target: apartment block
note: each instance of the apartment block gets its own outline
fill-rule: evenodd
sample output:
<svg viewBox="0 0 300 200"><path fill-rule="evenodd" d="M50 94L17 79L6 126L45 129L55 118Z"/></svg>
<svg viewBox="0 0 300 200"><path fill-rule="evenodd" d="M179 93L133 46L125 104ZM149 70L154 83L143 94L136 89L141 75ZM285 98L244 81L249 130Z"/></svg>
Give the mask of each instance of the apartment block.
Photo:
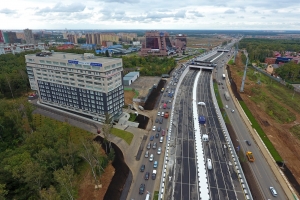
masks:
<svg viewBox="0 0 300 200"><path fill-rule="evenodd" d="M32 32L33 31L29 29L25 29L23 30L26 43L27 44L34 44L35 42L34 37Z"/></svg>
<svg viewBox="0 0 300 200"><path fill-rule="evenodd" d="M108 114L112 117L116 118L122 114L122 108L124 104L124 95L122 79L123 68L122 63L122 59L116 58L97 57L90 53L78 54L45 51L35 54L30 54L25 56L29 81L32 90L36 90L39 95L39 102L46 105L88 118L103 122L105 119L105 114Z"/></svg>

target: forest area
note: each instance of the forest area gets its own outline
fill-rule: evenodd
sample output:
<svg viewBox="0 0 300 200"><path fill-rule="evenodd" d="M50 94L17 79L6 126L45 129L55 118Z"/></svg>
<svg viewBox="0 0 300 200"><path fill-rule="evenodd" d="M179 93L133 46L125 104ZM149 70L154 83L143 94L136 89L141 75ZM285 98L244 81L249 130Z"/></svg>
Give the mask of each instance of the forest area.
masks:
<svg viewBox="0 0 300 200"><path fill-rule="evenodd" d="M250 62L248 64L255 63L263 63L266 57L273 57L274 51L278 51L281 55L285 55L285 52L291 52L295 58L300 52L300 39L289 39L291 40L285 39L286 40L280 39L257 39L247 38L241 40L239 44L239 48L241 49L245 48L247 50ZM297 64L292 61L276 69L275 70L276 75L280 77L287 82L292 83L300 83L300 64ZM245 61L247 57L243 56L243 61Z"/></svg>
<svg viewBox="0 0 300 200"><path fill-rule="evenodd" d="M176 66L176 62L173 58L169 58L165 57L161 58L152 56L143 57L134 55L135 56L124 56L122 57L123 63L123 67L126 68L132 68L140 71L141 76L160 76L163 74L167 74Z"/></svg>
<svg viewBox="0 0 300 200"><path fill-rule="evenodd" d="M103 145L107 147L106 152L111 152L106 154L99 143L93 141L95 136L90 133L78 128L70 126L69 124L50 119L33 113L35 108L32 104L28 102L27 97L30 90L26 69L25 59L24 55L37 52L35 51L11 54L0 55L0 167L0 200L11 199L25 200L30 199L75 199L79 196L78 191L80 174L83 170L88 168L91 172L91 181L96 185L101 184L101 177L104 172L105 167L114 159L114 152L108 140L104 139ZM109 134L112 128L107 124L103 126L102 132Z"/></svg>

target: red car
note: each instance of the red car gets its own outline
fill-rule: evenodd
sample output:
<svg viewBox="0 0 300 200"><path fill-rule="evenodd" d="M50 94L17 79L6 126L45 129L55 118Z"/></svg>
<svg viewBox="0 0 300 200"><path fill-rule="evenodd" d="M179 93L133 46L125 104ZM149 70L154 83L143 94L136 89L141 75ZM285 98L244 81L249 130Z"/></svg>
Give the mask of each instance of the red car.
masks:
<svg viewBox="0 0 300 200"><path fill-rule="evenodd" d="M162 136L166 135L165 134L165 130L163 128L162 132Z"/></svg>

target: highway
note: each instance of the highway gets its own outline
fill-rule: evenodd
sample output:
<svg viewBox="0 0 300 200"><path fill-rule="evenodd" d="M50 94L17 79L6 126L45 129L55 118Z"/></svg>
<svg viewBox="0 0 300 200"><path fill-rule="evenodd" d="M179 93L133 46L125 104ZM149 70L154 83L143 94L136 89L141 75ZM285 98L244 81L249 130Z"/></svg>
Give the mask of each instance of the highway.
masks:
<svg viewBox="0 0 300 200"><path fill-rule="evenodd" d="M280 185L277 181L272 171L256 144L253 140L246 126L240 116L238 112L233 113L229 110L235 109L233 110L237 111L232 100L227 101L224 96L224 90L228 91L227 85L225 84L225 80L222 79L222 74L224 74L225 67L224 64L228 62L228 58L227 54L223 54L225 55L218 59L217 73L216 74L217 80L224 84L222 85L218 85L223 104L228 105L228 109L225 110L229 118L241 146L244 151L251 151L255 158L255 162L249 163L253 172L253 174L256 179L265 199L279 199L283 200L287 198ZM269 187L272 186L277 190L278 196L277 197L273 197L270 192ZM247 140L250 141L252 145L248 146L245 141ZM252 194L254 198L256 194ZM223 58L224 62L221 62ZM241 86L237 86L238 88Z"/></svg>
<svg viewBox="0 0 300 200"><path fill-rule="evenodd" d="M194 83L195 78L198 71L190 70L183 80L182 84L180 86L180 91L178 96L176 100L179 104L178 117L178 124L176 134L176 158L174 183L175 185L173 199L177 200L188 199L198 199L198 194L199 194L197 182L197 170L196 166L195 145L192 115L192 109L191 105L192 99L192 87Z"/></svg>
<svg viewBox="0 0 300 200"><path fill-rule="evenodd" d="M205 157L212 159L212 167L211 171L206 168L208 177L208 180L211 198L213 200L219 200L228 199L232 200L237 199L245 199L243 191L240 185L238 177L232 164L233 162L229 153L226 147L226 141L217 117L214 105L212 99L210 89L210 85L211 71L206 71L202 70L201 74L197 88L197 102L205 102L206 106L198 106L198 114L204 116L206 119L206 125L201 127L201 134L209 134L209 142L206 141L207 145L203 145L204 149Z"/></svg>
<svg viewBox="0 0 300 200"><path fill-rule="evenodd" d="M168 126L168 119L157 115L154 119L153 125L156 127L156 131L149 131L149 136L143 148L143 152L141 158L139 162L139 166L145 165L145 171L138 174L135 178L132 183L133 185L131 195L128 199L132 199L136 200L145 199L147 192L150 192L151 196L151 200L153 197L155 184L160 183L160 177L161 179L163 161L165 150L166 138ZM162 113L163 112L171 112L172 107L171 106L173 98L168 96L168 93L174 92L176 85L170 84L169 83L164 86L165 88L164 92L160 94L158 105L158 112ZM158 166L157 170L156 179L152 181L152 172L155 168L153 167L154 161L158 161ZM145 190L144 194L139 194L139 189L141 184L145 184ZM145 180L145 173L149 171L150 175L149 180ZM162 151L160 155L157 154L158 147L161 147ZM145 152L149 150L149 157L145 159ZM153 143L156 142L158 146L153 150ZM149 161L150 154L153 154L153 161ZM163 119L162 124L161 124L155 120ZM151 148L148 150L147 147L148 143L151 143ZM166 103L168 107L163 109L163 103ZM160 143L160 137L164 138L163 143ZM154 136L153 141L149 141L151 136ZM158 132L157 130L158 126L162 129ZM166 135L162 136L163 129ZM155 136L158 133L159 137L157 139ZM182 73L178 73L178 79L181 74ZM181 72L181 70L174 70L178 72Z"/></svg>

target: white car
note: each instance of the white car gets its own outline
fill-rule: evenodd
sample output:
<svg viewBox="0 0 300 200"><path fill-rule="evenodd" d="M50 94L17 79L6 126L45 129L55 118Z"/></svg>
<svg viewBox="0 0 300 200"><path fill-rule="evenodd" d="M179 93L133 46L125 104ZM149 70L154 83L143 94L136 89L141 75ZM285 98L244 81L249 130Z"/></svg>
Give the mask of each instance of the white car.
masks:
<svg viewBox="0 0 300 200"><path fill-rule="evenodd" d="M153 126L152 130L155 131L156 131L156 126Z"/></svg>
<svg viewBox="0 0 300 200"><path fill-rule="evenodd" d="M154 157L152 153L149 158L149 161L152 162Z"/></svg>
<svg viewBox="0 0 300 200"><path fill-rule="evenodd" d="M228 105L225 105L225 108L228 108Z"/></svg>
<svg viewBox="0 0 300 200"><path fill-rule="evenodd" d="M158 155L162 154L161 153L161 147L158 147L157 152Z"/></svg>
<svg viewBox="0 0 300 200"><path fill-rule="evenodd" d="M158 111L157 116L160 116L160 112L159 113Z"/></svg>
<svg viewBox="0 0 300 200"><path fill-rule="evenodd" d="M162 111L161 116L164 116L164 112L163 113Z"/></svg>
<svg viewBox="0 0 300 200"><path fill-rule="evenodd" d="M234 113L234 110L232 108L231 112Z"/></svg>

